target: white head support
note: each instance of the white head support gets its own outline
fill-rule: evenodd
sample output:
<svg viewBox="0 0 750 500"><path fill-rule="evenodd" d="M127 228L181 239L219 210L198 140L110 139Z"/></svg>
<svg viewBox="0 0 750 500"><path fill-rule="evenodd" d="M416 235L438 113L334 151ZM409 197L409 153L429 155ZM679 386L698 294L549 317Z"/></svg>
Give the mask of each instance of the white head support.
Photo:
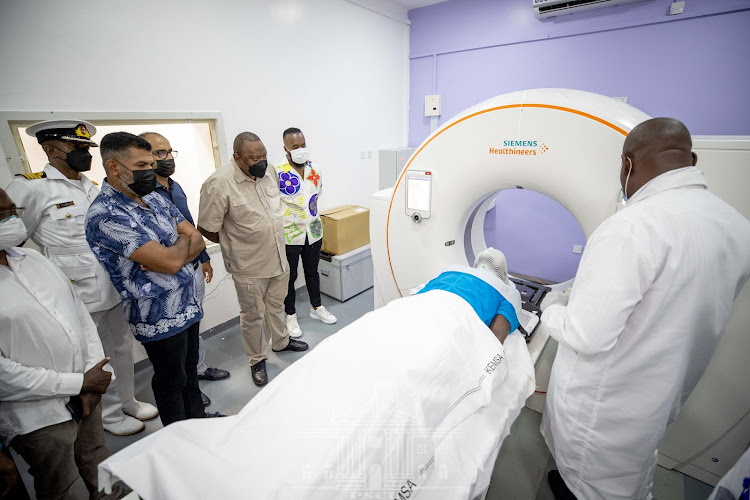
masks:
<svg viewBox="0 0 750 500"><path fill-rule="evenodd" d="M479 254L475 259L474 268L479 269L485 269L493 273L501 279L504 283L509 284L508 275L507 263L505 255L500 250L490 247Z"/></svg>

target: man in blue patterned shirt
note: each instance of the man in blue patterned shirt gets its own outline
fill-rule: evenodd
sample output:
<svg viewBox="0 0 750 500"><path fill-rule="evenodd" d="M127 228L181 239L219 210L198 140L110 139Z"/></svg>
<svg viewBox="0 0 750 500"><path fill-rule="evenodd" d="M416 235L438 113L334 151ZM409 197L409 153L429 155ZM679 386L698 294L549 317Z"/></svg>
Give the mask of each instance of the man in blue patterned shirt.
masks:
<svg viewBox="0 0 750 500"><path fill-rule="evenodd" d="M101 142L101 154L107 176L100 193L91 205L86 216L86 238L95 255L109 275L113 284L123 299L125 315L136 338L143 344L154 369L152 387L163 425L188 418L205 418L197 376L199 322L203 315L202 305L196 295L191 262L206 248L202 236L181 214L175 206L153 192L156 184L150 143L125 131L106 135Z"/></svg>

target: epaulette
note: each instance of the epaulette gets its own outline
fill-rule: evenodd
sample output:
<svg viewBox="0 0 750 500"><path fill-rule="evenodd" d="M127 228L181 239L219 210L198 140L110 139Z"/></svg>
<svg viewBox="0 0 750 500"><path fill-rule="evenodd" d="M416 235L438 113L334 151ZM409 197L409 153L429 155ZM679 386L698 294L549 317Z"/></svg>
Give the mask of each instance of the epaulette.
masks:
<svg viewBox="0 0 750 500"><path fill-rule="evenodd" d="M16 174L16 176L20 176L24 177L29 180L46 178L47 176L45 172L38 172L34 173L28 173Z"/></svg>

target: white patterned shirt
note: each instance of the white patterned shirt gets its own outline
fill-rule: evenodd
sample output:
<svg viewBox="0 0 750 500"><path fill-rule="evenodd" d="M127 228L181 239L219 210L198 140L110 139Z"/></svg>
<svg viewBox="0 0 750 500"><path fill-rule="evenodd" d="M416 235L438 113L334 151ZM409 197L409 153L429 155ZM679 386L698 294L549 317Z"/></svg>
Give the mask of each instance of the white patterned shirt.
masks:
<svg viewBox="0 0 750 500"><path fill-rule="evenodd" d="M289 163L282 164L275 167L278 178L283 212L285 244L290 245L304 245L306 238L310 245L323 237L323 230L318 207L323 185L322 178L319 168L308 161L301 177Z"/></svg>

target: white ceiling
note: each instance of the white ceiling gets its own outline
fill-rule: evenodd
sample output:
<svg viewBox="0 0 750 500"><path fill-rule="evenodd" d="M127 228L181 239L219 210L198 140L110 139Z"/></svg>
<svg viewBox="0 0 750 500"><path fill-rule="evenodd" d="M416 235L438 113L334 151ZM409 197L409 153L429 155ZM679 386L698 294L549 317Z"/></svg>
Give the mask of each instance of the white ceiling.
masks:
<svg viewBox="0 0 750 500"><path fill-rule="evenodd" d="M391 2L403 7L408 10L426 6L443 2L448 0L391 0ZM378 3L379 0L375 0L374 3Z"/></svg>
<svg viewBox="0 0 750 500"><path fill-rule="evenodd" d="M368 3L374 6L388 7L394 4L407 10L413 9L425 6L440 3L448 0L368 0L367 4Z"/></svg>
<svg viewBox="0 0 750 500"><path fill-rule="evenodd" d="M364 8L386 16L408 25L411 23L407 18L409 10L444 2L448 0L344 0L350 3L358 5Z"/></svg>

